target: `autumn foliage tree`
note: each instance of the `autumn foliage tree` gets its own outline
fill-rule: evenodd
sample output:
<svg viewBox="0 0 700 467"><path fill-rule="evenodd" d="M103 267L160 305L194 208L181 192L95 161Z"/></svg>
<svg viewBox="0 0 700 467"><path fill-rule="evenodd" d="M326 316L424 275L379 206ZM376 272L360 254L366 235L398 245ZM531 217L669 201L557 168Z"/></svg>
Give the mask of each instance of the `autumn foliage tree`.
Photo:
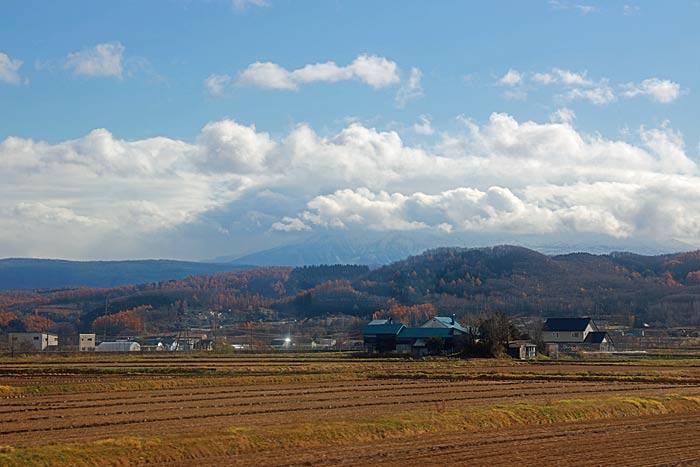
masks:
<svg viewBox="0 0 700 467"><path fill-rule="evenodd" d="M143 331L143 322L142 313L153 308L149 305L145 305L122 311L112 314L96 318L93 322L92 328L96 332L104 332L111 335L118 335L126 332L133 333L137 333Z"/></svg>

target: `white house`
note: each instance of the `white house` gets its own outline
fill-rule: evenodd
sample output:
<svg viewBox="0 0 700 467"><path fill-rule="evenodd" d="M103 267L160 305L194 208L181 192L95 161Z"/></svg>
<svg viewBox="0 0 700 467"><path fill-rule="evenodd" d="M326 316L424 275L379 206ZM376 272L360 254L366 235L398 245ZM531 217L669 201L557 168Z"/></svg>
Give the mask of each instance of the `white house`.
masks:
<svg viewBox="0 0 700 467"><path fill-rule="evenodd" d="M542 339L551 351L557 352L560 350L566 352L576 352L580 350L597 351L610 351L614 350L614 344L608 333L604 331L599 331L597 327L591 318L586 317L584 318L548 318L544 325Z"/></svg>

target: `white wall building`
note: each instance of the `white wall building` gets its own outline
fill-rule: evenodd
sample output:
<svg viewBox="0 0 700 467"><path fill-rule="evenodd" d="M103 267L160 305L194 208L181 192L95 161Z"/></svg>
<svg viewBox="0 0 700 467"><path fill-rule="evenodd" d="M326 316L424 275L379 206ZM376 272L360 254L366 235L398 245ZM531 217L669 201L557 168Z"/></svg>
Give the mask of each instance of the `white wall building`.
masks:
<svg viewBox="0 0 700 467"><path fill-rule="evenodd" d="M93 332L93 334L79 334L79 352L90 352L95 351L96 343L96 336Z"/></svg>
<svg viewBox="0 0 700 467"><path fill-rule="evenodd" d="M42 351L56 349L58 346L58 335L47 333L9 333L9 343L11 351Z"/></svg>

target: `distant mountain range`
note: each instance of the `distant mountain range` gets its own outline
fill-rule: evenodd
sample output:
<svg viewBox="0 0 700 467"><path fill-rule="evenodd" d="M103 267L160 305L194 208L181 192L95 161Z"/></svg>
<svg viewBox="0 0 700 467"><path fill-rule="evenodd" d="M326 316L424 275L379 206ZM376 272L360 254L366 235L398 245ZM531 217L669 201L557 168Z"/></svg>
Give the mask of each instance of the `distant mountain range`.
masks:
<svg viewBox="0 0 700 467"><path fill-rule="evenodd" d="M615 251L633 251L640 254L652 255L693 250L692 246L678 242L671 244L661 245L595 235L590 235L572 243L569 239L558 237L554 235L496 237L492 235L478 234L444 234L417 232L391 233L365 233L354 235L351 231L314 235L302 241L240 256L223 256L214 259L210 262L262 266L290 266L294 267L327 264L356 264L367 265L374 268L402 260L409 256L416 255L430 249L442 247L485 247L501 244L519 245L549 255L555 255L576 252L585 252L595 254L606 254Z"/></svg>
<svg viewBox="0 0 700 467"><path fill-rule="evenodd" d="M246 267L239 264L218 264L164 260L98 261L71 261L61 260L12 258L0 260L0 290L27 289L44 289L74 287L90 287L99 288L173 280L195 275L203 275L228 271L246 269Z"/></svg>

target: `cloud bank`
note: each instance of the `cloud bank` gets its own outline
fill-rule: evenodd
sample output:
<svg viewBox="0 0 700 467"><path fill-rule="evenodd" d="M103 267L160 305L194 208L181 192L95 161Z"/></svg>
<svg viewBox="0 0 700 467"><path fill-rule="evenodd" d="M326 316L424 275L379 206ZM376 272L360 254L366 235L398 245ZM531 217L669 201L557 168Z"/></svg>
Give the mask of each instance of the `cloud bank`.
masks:
<svg viewBox="0 0 700 467"><path fill-rule="evenodd" d="M619 239L632 238L700 244L700 181L697 162L687 155L682 136L667 125L640 129L632 142L581 133L573 125L574 113L564 108L552 115L552 123L520 122L508 114L495 113L482 125L464 119L464 131L435 133L436 143L408 146L399 133L353 124L332 135L321 135L307 125L299 125L280 138L228 119L207 124L192 143L161 137L132 141L122 140L100 128L81 138L54 144L14 137L0 141L0 214L4 220L0 233L1 255L55 255L78 258L95 255L107 244L118 245L124 256L144 256L139 247L147 238L154 242L180 228L196 226L204 243L217 236L241 243L267 234L283 235L320 229L366 229L380 231L420 231L536 234L561 233L573 236L592 232ZM433 134L428 117L423 117L414 134ZM172 251L169 256L189 257L181 251Z"/></svg>

